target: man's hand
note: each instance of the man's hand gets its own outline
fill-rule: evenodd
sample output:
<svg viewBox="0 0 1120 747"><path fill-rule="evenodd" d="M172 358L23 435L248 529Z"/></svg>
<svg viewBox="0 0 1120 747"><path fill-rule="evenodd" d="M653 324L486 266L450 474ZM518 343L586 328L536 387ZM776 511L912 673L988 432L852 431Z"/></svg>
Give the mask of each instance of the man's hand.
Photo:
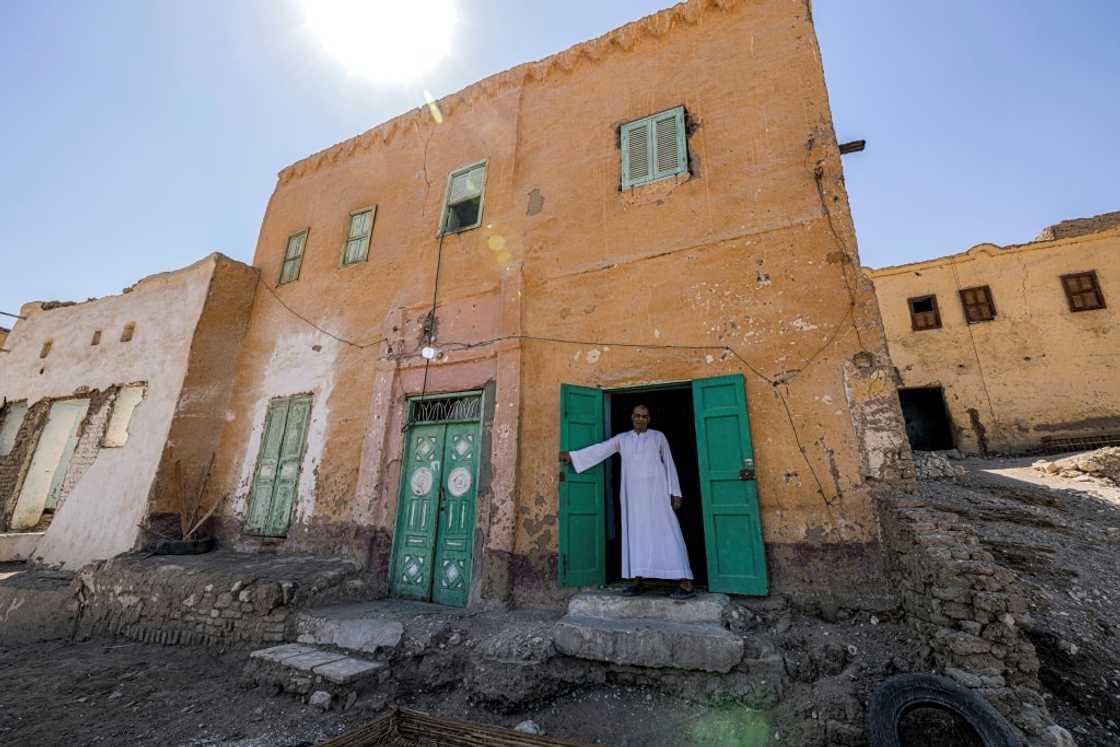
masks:
<svg viewBox="0 0 1120 747"><path fill-rule="evenodd" d="M567 451L561 451L559 454L559 461L566 463L571 463L571 457Z"/></svg>
<svg viewBox="0 0 1120 747"><path fill-rule="evenodd" d="M679 510L682 504L682 496L671 496L671 501L673 510L675 511Z"/></svg>

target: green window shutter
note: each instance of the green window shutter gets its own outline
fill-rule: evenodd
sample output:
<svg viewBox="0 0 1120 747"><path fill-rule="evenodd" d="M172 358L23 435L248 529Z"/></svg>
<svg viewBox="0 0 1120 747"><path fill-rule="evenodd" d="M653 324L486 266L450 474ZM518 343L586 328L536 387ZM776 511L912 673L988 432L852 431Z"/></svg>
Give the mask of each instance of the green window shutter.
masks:
<svg viewBox="0 0 1120 747"><path fill-rule="evenodd" d="M272 401L267 412L258 461L251 489L248 513L243 528L246 533L255 534L263 534L267 526L276 481L285 425L290 405L288 398Z"/></svg>
<svg viewBox="0 0 1120 747"><path fill-rule="evenodd" d="M710 591L764 596L769 592L756 480L742 478L741 469L755 469L745 391L745 381L741 374L697 380L692 382L709 586Z"/></svg>
<svg viewBox="0 0 1120 747"><path fill-rule="evenodd" d="M347 240L344 250L343 265L348 265L367 259L373 223L376 211L376 207L355 213L350 216Z"/></svg>
<svg viewBox="0 0 1120 747"><path fill-rule="evenodd" d="M278 284L283 284L298 279L305 246L309 230L305 230L289 236L285 249L280 278Z"/></svg>
<svg viewBox="0 0 1120 747"><path fill-rule="evenodd" d="M653 179L659 179L687 171L687 147L685 138L684 115L683 107L678 107L665 113L653 117L654 147L654 170Z"/></svg>
<svg viewBox="0 0 1120 747"><path fill-rule="evenodd" d="M559 582L561 586L585 586L603 584L605 580L605 464L600 464L578 475L569 463L563 464L559 486ZM569 451L604 441L604 413L603 392L597 389L562 384L561 395L561 451Z"/></svg>
<svg viewBox="0 0 1120 747"><path fill-rule="evenodd" d="M652 161L651 152L652 142L650 136L650 121L646 119L624 125L622 129L622 143L623 165L622 188L626 189L649 181L652 173Z"/></svg>
<svg viewBox="0 0 1120 747"><path fill-rule="evenodd" d="M273 495L266 532L270 536L283 536L287 534L292 509L298 490L298 483L311 407L311 398L308 394L289 398L290 405L284 428Z"/></svg>
<svg viewBox="0 0 1120 747"><path fill-rule="evenodd" d="M688 171L687 143L683 107L676 108L625 124L621 127L622 171L622 188L626 189Z"/></svg>

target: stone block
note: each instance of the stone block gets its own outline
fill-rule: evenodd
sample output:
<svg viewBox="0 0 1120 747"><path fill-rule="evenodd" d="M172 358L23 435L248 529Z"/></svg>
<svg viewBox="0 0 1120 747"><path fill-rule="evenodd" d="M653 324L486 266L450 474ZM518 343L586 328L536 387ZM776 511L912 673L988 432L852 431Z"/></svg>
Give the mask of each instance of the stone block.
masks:
<svg viewBox="0 0 1120 747"><path fill-rule="evenodd" d="M381 662L374 662L348 657L316 667L312 672L335 684L346 685L375 676L385 669L386 665Z"/></svg>
<svg viewBox="0 0 1120 747"><path fill-rule="evenodd" d="M554 645L562 653L580 658L620 664L656 668L671 668L726 673L742 660L744 640L719 626L708 624L687 624L637 619L615 620L587 617L574 617L569 615L557 622L554 631Z"/></svg>
<svg viewBox="0 0 1120 747"><path fill-rule="evenodd" d="M588 592L574 595L569 601L568 614L573 617L585 617L605 619L647 619L686 624L719 624L730 603L730 598L723 594L698 593L692 600L676 601L664 596L645 596L627 597L615 592Z"/></svg>
<svg viewBox="0 0 1120 747"><path fill-rule="evenodd" d="M279 663L285 660L296 656L308 654L317 651L313 648L308 646L297 644L287 644L255 651L249 654L251 659L258 659L274 663Z"/></svg>
<svg viewBox="0 0 1120 747"><path fill-rule="evenodd" d="M312 672L318 667L347 658L342 654L317 650L312 650L311 652L298 655L284 660L283 665L290 668L308 672Z"/></svg>

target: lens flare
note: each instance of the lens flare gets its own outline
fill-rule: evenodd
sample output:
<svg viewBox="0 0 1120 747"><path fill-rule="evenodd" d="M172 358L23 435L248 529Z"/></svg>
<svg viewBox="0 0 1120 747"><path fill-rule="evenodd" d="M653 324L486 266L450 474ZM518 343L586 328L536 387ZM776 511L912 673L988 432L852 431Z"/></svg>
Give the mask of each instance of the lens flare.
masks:
<svg viewBox="0 0 1120 747"><path fill-rule="evenodd" d="M381 83L409 83L431 70L448 55L457 18L453 0L414 0L408 3L397 0L303 0L303 7L309 26L319 39L328 53L342 63L352 74L370 78Z"/></svg>

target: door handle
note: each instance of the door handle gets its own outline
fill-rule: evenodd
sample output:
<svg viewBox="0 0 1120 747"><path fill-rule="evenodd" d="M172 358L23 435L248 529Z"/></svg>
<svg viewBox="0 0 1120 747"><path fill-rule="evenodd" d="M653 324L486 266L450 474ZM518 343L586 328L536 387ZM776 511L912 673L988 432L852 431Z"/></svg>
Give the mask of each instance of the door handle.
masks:
<svg viewBox="0 0 1120 747"><path fill-rule="evenodd" d="M739 476L740 480L746 481L755 479L755 472L753 469L745 468L739 471Z"/></svg>

